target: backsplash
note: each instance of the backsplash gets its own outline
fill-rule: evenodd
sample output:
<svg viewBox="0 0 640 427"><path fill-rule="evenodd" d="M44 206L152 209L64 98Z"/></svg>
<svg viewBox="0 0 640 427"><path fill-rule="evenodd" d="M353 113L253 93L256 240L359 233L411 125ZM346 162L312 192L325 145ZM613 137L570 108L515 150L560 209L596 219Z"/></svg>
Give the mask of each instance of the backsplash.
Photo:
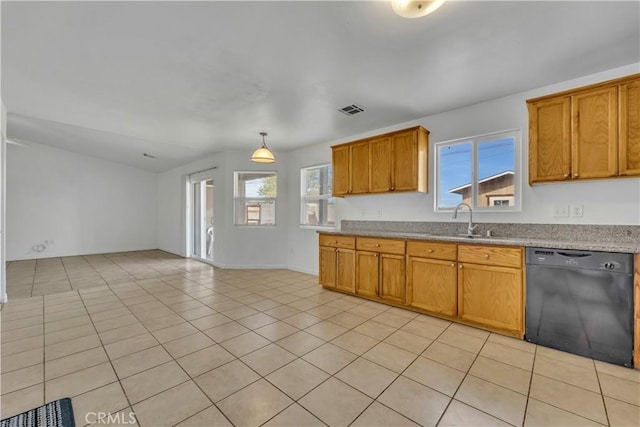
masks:
<svg viewBox="0 0 640 427"><path fill-rule="evenodd" d="M484 237L489 229L494 237L526 238L558 240L572 240L592 242L635 243L640 242L640 226L624 225L587 225L565 224L538 224L516 223L477 223L478 227L475 232ZM466 233L468 222L461 221L457 222L415 222L393 221L370 221L342 220L341 225L341 232L369 231L411 233L425 233L437 235L454 235Z"/></svg>

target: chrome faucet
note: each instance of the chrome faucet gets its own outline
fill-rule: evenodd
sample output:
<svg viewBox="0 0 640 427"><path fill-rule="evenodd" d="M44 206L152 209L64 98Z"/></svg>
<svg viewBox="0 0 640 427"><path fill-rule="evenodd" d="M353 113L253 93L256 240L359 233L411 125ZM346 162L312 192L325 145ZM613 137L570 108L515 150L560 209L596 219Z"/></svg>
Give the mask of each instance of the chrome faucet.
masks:
<svg viewBox="0 0 640 427"><path fill-rule="evenodd" d="M473 237L473 233L474 231L477 227L477 225L473 225L472 218L472 209L470 205L466 203L462 202L464 203L459 203L456 207L453 213L452 218L457 218L457 214L459 209L463 206L467 206L469 213L469 221L468 226L467 233L466 237L470 237L469 238Z"/></svg>

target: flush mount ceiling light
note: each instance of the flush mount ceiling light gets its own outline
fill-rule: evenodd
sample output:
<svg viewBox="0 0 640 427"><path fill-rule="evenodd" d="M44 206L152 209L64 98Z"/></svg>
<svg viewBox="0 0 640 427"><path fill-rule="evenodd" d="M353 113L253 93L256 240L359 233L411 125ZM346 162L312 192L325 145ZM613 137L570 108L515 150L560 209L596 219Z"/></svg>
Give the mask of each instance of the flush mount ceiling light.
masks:
<svg viewBox="0 0 640 427"><path fill-rule="evenodd" d="M440 7L447 0L392 0L392 10L398 15L405 18L417 18L425 16L431 13Z"/></svg>
<svg viewBox="0 0 640 427"><path fill-rule="evenodd" d="M266 145L265 140L265 136L267 136L267 132L259 132L262 137L262 146L253 152L251 160L258 163L274 163L275 159L273 154Z"/></svg>

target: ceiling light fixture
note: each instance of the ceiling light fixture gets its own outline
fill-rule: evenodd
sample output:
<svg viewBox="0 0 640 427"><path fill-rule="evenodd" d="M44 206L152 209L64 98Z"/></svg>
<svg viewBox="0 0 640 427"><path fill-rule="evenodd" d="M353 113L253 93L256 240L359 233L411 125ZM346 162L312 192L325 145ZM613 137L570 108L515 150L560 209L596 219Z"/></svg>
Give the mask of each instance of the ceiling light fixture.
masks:
<svg viewBox="0 0 640 427"><path fill-rule="evenodd" d="M267 136L267 132L259 132L262 137L262 146L256 150L254 152L251 157L251 161L259 163L274 163L275 159L273 154L266 145L265 140L265 136Z"/></svg>
<svg viewBox="0 0 640 427"><path fill-rule="evenodd" d="M405 18L419 18L427 15L438 9L447 0L392 0L392 10L398 15Z"/></svg>

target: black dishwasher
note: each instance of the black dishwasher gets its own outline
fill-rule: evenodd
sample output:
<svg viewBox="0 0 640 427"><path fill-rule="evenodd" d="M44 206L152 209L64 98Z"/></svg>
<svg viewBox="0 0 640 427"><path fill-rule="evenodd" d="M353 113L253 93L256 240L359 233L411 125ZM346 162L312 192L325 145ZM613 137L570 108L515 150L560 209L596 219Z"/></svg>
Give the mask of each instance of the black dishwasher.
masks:
<svg viewBox="0 0 640 427"><path fill-rule="evenodd" d="M628 367L633 367L633 258L631 254L537 248L526 248L526 328L525 339L530 342L584 356Z"/></svg>

